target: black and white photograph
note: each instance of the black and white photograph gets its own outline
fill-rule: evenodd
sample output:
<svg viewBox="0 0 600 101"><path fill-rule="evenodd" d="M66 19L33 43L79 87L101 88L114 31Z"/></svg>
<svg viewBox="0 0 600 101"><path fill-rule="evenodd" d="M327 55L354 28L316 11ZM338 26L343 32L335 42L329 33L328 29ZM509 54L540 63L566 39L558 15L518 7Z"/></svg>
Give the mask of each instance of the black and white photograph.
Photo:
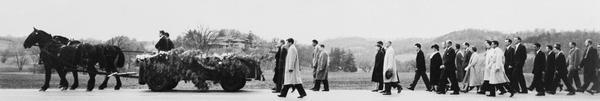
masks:
<svg viewBox="0 0 600 101"><path fill-rule="evenodd" d="M0 101L401 101L600 101L600 0L595 0L0 0Z"/></svg>

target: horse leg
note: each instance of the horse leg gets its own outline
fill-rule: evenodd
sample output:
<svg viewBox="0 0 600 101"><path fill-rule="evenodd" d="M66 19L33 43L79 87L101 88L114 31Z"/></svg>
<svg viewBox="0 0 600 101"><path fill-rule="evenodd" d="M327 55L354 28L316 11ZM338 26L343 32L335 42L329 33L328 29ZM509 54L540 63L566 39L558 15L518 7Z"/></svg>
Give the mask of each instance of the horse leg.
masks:
<svg viewBox="0 0 600 101"><path fill-rule="evenodd" d="M89 79L87 85L87 91L92 91L95 86L95 78L97 70L95 68L93 64L91 65L89 65L87 66L87 70L89 75Z"/></svg>
<svg viewBox="0 0 600 101"><path fill-rule="evenodd" d="M116 84L114 88L115 90L119 90L122 84L121 83L120 77L117 75L115 75L116 80ZM115 72L118 72L116 69Z"/></svg>
<svg viewBox="0 0 600 101"><path fill-rule="evenodd" d="M109 78L107 74L105 77L105 78L101 84L98 89L101 90L102 90L107 87L107 83L110 77Z"/></svg>
<svg viewBox="0 0 600 101"><path fill-rule="evenodd" d="M78 84L78 75L77 71L72 71L73 79L74 77L74 82L70 88L70 90L75 90L78 86L79 82Z"/></svg>
<svg viewBox="0 0 600 101"><path fill-rule="evenodd" d="M58 87L62 90L61 91L67 90L68 88L68 81L66 79L66 70L61 70L57 68L58 69L56 69L60 79L60 87Z"/></svg>
<svg viewBox="0 0 600 101"><path fill-rule="evenodd" d="M39 91L46 91L48 89L50 80L51 78L51 72L52 74L50 67L48 66L44 66L45 70L44 68L45 72L45 79L44 84Z"/></svg>

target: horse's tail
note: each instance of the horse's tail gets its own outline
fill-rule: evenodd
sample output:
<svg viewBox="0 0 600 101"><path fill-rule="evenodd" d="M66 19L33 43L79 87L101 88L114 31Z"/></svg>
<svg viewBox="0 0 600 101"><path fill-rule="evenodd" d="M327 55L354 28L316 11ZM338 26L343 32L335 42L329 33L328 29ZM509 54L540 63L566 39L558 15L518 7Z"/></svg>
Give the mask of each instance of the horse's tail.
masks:
<svg viewBox="0 0 600 101"><path fill-rule="evenodd" d="M116 48L117 52L116 50L117 54L117 65L116 63L117 67L118 68L124 67L125 60L125 56L122 50L118 47Z"/></svg>

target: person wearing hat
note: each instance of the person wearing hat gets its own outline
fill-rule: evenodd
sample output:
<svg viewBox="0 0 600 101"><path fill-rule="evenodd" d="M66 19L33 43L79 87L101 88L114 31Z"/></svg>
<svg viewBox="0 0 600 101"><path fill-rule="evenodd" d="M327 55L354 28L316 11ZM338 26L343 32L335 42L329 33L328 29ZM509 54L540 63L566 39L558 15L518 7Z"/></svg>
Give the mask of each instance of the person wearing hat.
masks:
<svg viewBox="0 0 600 101"><path fill-rule="evenodd" d="M374 65L372 73L372 77L371 81L374 82L376 82L378 85L376 89L374 90L371 91L373 92L378 92L379 90L383 90L383 84L384 86L383 79L383 62L385 53L385 49L383 47L383 43L382 41L378 41L376 45L378 50L377 51L375 58Z"/></svg>
<svg viewBox="0 0 600 101"><path fill-rule="evenodd" d="M276 87L272 90L274 90L273 93L278 93L281 91L283 84L285 70L284 69L285 65L285 61L287 53L287 48L285 42L285 40L281 40L279 45L277 46L278 50L275 56L275 61L274 76L272 80L274 81Z"/></svg>
<svg viewBox="0 0 600 101"><path fill-rule="evenodd" d="M169 51L174 48L173 42L169 39L169 34L163 30L161 30L159 36L160 36L160 40L158 42L155 46L155 47L159 52L161 51L165 51L163 52Z"/></svg>
<svg viewBox="0 0 600 101"><path fill-rule="evenodd" d="M431 89L428 77L427 78L426 70L425 59L423 51L421 49L421 44L419 43L417 43L414 45L417 49L416 62L416 66L415 66L417 70L415 71L415 75L412 83L408 89L410 90L414 90L417 83L420 78L423 78L423 80L427 89L427 91L431 91Z"/></svg>
<svg viewBox="0 0 600 101"><path fill-rule="evenodd" d="M430 85L432 89L430 92L435 90L437 86L438 83L439 85L439 81L441 72L440 66L442 65L442 59L441 55L439 51L439 45L435 44L431 46L431 48L434 52L430 54L430 81L431 85Z"/></svg>
<svg viewBox="0 0 600 101"><path fill-rule="evenodd" d="M567 91L570 92L566 95L573 95L575 94L575 90L569 81L568 82L567 75L568 73L566 56L565 55L561 49L561 45L559 44L555 44L554 46L554 50L556 53L555 57L554 57L556 61L555 62L557 71L556 76L554 80L554 82L549 82L556 87L554 87L554 88L558 87L558 83L559 85L561 80L562 80L564 84L567 88Z"/></svg>

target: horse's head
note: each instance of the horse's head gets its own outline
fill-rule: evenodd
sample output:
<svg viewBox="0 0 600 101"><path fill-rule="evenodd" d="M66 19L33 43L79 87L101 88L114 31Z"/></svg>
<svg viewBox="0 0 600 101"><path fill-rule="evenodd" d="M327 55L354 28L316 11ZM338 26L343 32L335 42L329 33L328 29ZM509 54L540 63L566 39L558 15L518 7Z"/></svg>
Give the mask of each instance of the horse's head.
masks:
<svg viewBox="0 0 600 101"><path fill-rule="evenodd" d="M34 29L28 36L25 40L23 44L24 48L29 48L35 45L39 45L40 43L45 42L49 39L51 40L51 35L41 30L39 30L35 28Z"/></svg>
<svg viewBox="0 0 600 101"><path fill-rule="evenodd" d="M35 27L34 29L28 36L24 42L23 46L25 47L23 48L29 48L36 44L38 40L37 35L37 30Z"/></svg>

